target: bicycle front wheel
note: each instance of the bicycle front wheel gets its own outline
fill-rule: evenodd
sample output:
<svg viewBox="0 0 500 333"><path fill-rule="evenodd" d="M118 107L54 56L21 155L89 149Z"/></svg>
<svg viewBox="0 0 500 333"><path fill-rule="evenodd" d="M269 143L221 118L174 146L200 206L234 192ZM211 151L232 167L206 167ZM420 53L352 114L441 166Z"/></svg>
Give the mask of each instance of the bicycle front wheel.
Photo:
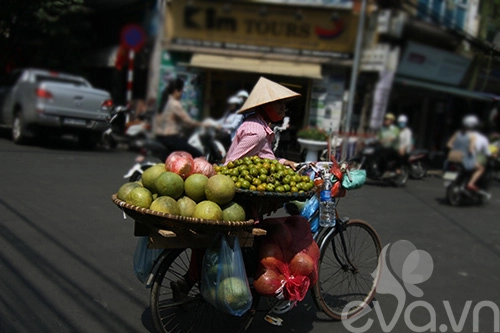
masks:
<svg viewBox="0 0 500 333"><path fill-rule="evenodd" d="M221 312L209 303L205 302L200 293L200 281L198 281L188 290L184 290L183 294L175 293L172 289L173 285L177 284L181 281L185 281L184 278L187 274L191 257L191 249L172 249L163 260L155 276L151 291L150 303L154 325L157 332L167 333L200 332L240 332L245 330L250 323L253 317L252 309L240 317L231 315Z"/></svg>
<svg viewBox="0 0 500 333"><path fill-rule="evenodd" d="M340 320L350 318L368 306L375 294L380 272L379 258L381 251L381 242L374 229L364 221L358 220L351 220L343 226L344 231L336 231L330 234L325 234L324 238L319 241L320 246L320 260L318 270L318 281L314 287L314 296L320 309L333 320ZM342 232L345 242L345 251L341 241L340 232Z"/></svg>

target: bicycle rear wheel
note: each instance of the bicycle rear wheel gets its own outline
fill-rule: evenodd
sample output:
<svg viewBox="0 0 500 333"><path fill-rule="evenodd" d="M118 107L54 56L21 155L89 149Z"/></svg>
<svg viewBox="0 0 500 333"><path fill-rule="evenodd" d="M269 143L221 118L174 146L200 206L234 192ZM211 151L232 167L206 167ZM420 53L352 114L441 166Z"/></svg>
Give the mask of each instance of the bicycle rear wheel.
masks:
<svg viewBox="0 0 500 333"><path fill-rule="evenodd" d="M171 283L183 280L188 270L191 257L191 249L172 249L163 260L155 276L151 291L150 303L155 329L158 332L166 333L201 332L241 332L245 330L251 322L254 312L250 310L241 317L234 316L220 312L210 304L204 301L200 292L200 281L196 282L186 295L180 298L174 299Z"/></svg>
<svg viewBox="0 0 500 333"><path fill-rule="evenodd" d="M320 259L318 271L318 281L313 290L318 305L331 319L340 320L352 317L368 306L375 294L380 272L379 258L381 250L380 240L374 229L364 221L358 220L352 220L344 225L345 253L341 240L339 230L326 235L319 242L320 246ZM346 258L346 253L354 268L350 264Z"/></svg>

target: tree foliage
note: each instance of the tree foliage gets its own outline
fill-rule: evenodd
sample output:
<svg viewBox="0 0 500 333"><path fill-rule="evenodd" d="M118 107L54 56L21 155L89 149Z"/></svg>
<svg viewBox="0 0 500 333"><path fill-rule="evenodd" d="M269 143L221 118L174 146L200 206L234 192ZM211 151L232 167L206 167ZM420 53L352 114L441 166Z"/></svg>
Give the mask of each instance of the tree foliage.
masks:
<svg viewBox="0 0 500 333"><path fill-rule="evenodd" d="M84 0L2 0L2 9L0 13L0 46L3 51L0 55L0 72L4 72L10 68L28 65L50 65L58 67L65 67L64 55L83 45L78 41L86 29L84 17L88 11L84 4Z"/></svg>

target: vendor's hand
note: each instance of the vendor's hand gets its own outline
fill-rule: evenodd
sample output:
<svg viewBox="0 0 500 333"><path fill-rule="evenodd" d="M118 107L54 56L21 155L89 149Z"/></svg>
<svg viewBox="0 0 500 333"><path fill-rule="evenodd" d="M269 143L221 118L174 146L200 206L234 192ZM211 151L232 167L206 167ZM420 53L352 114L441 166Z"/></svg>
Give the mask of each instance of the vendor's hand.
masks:
<svg viewBox="0 0 500 333"><path fill-rule="evenodd" d="M298 163L292 161L286 160L282 163L284 166L288 166L290 167L295 171L296 169L296 165L297 167Z"/></svg>

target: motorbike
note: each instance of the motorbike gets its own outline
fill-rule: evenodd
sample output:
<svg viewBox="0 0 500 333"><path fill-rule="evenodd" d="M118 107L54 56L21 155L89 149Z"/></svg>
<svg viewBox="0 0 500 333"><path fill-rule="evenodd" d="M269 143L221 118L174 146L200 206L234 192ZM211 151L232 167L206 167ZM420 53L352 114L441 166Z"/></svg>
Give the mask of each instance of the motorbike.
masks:
<svg viewBox="0 0 500 333"><path fill-rule="evenodd" d="M152 166L158 163L164 162L173 151L153 138L149 137L142 139L137 142L139 148L140 154L136 159L135 163L123 177L132 181L140 180L143 172ZM217 132L214 121L208 119L203 122L206 125L194 131L187 142L202 152L204 157L212 164L217 164L222 162L226 155L226 151L222 143L215 139Z"/></svg>
<svg viewBox="0 0 500 333"><path fill-rule="evenodd" d="M430 164L429 154L427 150L422 149L418 149L410 152L408 159L408 164L410 171L410 175L409 173L410 178L415 179L421 179L425 177Z"/></svg>
<svg viewBox="0 0 500 333"><path fill-rule="evenodd" d="M155 111L147 111L139 115L135 121L130 121L133 110L126 106L112 106L108 123L109 123L109 127L102 135L101 139L104 146L111 149L116 148L118 144L126 144L130 149L135 150L139 149L139 141L144 140L151 128L150 118Z"/></svg>
<svg viewBox="0 0 500 333"><path fill-rule="evenodd" d="M491 195L488 191L491 175L492 166L494 162L493 158L489 158L484 173L476 183L480 190L478 191L474 191L467 188L467 185L473 173L473 171L465 169L462 163L449 161L446 162L445 171L443 175L444 185L446 189L446 198L448 203L452 206L458 206L466 204L485 204L490 200Z"/></svg>
<svg viewBox="0 0 500 333"><path fill-rule="evenodd" d="M204 157L211 163L221 163L225 157L227 152L224 146L217 138L219 134L217 128L218 124L214 119L208 118L203 121L203 126L194 131L188 140L188 143L202 152Z"/></svg>
<svg viewBox="0 0 500 333"><path fill-rule="evenodd" d="M400 167L400 173L396 173L396 167L397 161L393 160L389 160L387 163L387 170L383 170L380 165L380 156L382 149L381 145L375 141L371 142L367 142L366 144L359 154L347 160L351 170L361 169L365 169L367 174L367 179L373 181L384 181L396 186L400 187L405 185L409 177L410 169L408 162L406 160Z"/></svg>

